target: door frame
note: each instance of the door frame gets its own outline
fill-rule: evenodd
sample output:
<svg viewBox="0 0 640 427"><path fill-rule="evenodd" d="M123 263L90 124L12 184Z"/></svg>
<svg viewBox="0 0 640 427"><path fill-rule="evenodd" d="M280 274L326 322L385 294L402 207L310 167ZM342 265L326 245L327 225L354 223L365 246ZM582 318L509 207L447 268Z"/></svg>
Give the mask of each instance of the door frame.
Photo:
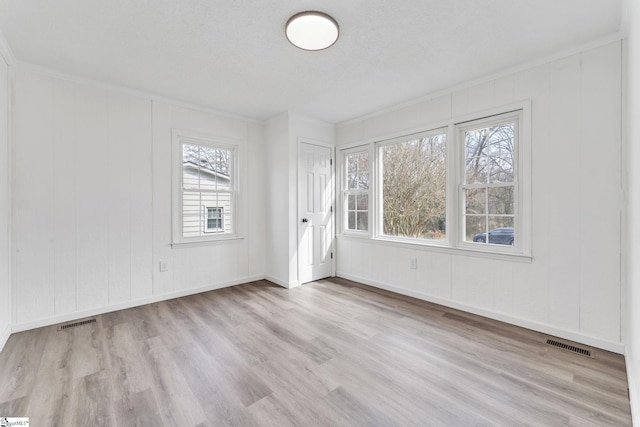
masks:
<svg viewBox="0 0 640 427"><path fill-rule="evenodd" d="M296 189L295 206L296 212L294 217L296 218L296 243L297 247L296 254L296 277L298 285L302 284L300 278L300 264L301 260L300 253L300 224L302 220L299 207L300 195L300 190L299 186L300 180L300 169L299 164L300 148L300 144L314 145L330 149L330 161L331 180L332 184L330 187L331 194L330 195L332 212L331 213L331 251L332 255L331 264L331 277L335 277L336 273L337 248L336 241L336 200L335 196L336 192L336 187L335 166L336 168L335 156L336 148L334 144L302 137L298 137L296 143Z"/></svg>

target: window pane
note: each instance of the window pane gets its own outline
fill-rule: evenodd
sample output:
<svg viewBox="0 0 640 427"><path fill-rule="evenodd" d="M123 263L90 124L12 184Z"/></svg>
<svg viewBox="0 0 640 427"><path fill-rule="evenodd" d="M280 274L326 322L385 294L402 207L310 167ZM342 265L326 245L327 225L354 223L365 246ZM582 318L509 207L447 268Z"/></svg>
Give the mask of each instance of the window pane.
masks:
<svg viewBox="0 0 640 427"><path fill-rule="evenodd" d="M466 214L486 214L486 188L481 188L479 189L475 188L473 189L466 189L465 194Z"/></svg>
<svg viewBox="0 0 640 427"><path fill-rule="evenodd" d="M183 194L183 237L196 237L202 235L202 222L203 210L200 192L191 192L185 191Z"/></svg>
<svg viewBox="0 0 640 427"><path fill-rule="evenodd" d="M200 178L199 169L198 167L190 163L183 163L183 175L182 173L183 187L185 189L198 189L200 184L199 182Z"/></svg>
<svg viewBox="0 0 640 427"><path fill-rule="evenodd" d="M432 239L445 239L446 199L446 134L432 136L413 139L381 148L383 167L383 233L387 235Z"/></svg>
<svg viewBox="0 0 640 427"><path fill-rule="evenodd" d="M491 158L490 173L490 181L497 183L509 183L514 181L513 159L511 156L512 153L509 153L509 157L503 158L493 157Z"/></svg>
<svg viewBox="0 0 640 427"><path fill-rule="evenodd" d="M368 212L357 212L357 229L360 230L364 230L364 231L368 230Z"/></svg>
<svg viewBox="0 0 640 427"><path fill-rule="evenodd" d="M465 184L496 182L513 182L514 178L515 123L508 123L471 130L465 132L465 149L466 157L465 161L466 169Z"/></svg>
<svg viewBox="0 0 640 427"><path fill-rule="evenodd" d="M487 157L474 157L466 159L466 184L483 184L487 183L489 178L490 172L490 159Z"/></svg>
<svg viewBox="0 0 640 427"><path fill-rule="evenodd" d="M506 123L491 127L486 129L490 132L489 141L489 150L491 158L491 171L490 182L513 182L514 178L514 156L515 134L515 123Z"/></svg>
<svg viewBox="0 0 640 427"><path fill-rule="evenodd" d="M348 210L355 210L356 208L356 195L348 195Z"/></svg>
<svg viewBox="0 0 640 427"><path fill-rule="evenodd" d="M469 184L480 183L487 183L490 169L489 166L489 129L483 128L481 129L470 130L465 132L465 168L465 183Z"/></svg>
<svg viewBox="0 0 640 427"><path fill-rule="evenodd" d="M514 228L514 217L507 217L489 216L489 226L490 230L497 228Z"/></svg>
<svg viewBox="0 0 640 427"><path fill-rule="evenodd" d="M358 153L350 154L346 156L347 178L347 190L365 189L369 189L369 165L368 152L362 152Z"/></svg>
<svg viewBox="0 0 640 427"><path fill-rule="evenodd" d="M348 212L348 229L353 230L357 229L356 228L356 213L354 212Z"/></svg>
<svg viewBox="0 0 640 427"><path fill-rule="evenodd" d="M513 215L514 211L514 188L511 186L507 187L496 187L488 189L488 200L489 214Z"/></svg>
<svg viewBox="0 0 640 427"><path fill-rule="evenodd" d="M196 237L215 232L232 232L232 197L230 192L221 192L211 193L195 191L183 191L183 237Z"/></svg>
<svg viewBox="0 0 640 427"><path fill-rule="evenodd" d="M368 209L368 196L367 194L357 195L357 210L362 211L367 211Z"/></svg>
<svg viewBox="0 0 640 427"><path fill-rule="evenodd" d="M232 163L232 150L219 148L187 144L183 144L183 188L188 189L204 189L208 190L225 189L230 189L231 185L230 178Z"/></svg>
<svg viewBox="0 0 640 427"><path fill-rule="evenodd" d="M489 243L494 244L509 245L513 245L516 239L514 225L514 217L501 217L489 216L489 222L490 230Z"/></svg>
<svg viewBox="0 0 640 427"><path fill-rule="evenodd" d="M465 240L470 242L472 241L481 243L486 241L486 221L485 216L466 216L465 221L466 228L465 235Z"/></svg>

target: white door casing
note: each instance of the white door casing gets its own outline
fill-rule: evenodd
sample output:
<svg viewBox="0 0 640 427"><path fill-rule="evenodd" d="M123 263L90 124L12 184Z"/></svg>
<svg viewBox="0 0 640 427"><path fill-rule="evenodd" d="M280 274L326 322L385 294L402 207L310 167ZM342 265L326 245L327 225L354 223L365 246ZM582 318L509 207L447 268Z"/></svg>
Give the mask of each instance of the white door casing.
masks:
<svg viewBox="0 0 640 427"><path fill-rule="evenodd" d="M333 222L333 192L334 178L332 160L332 147L299 142L298 147L298 278L300 284L332 276Z"/></svg>

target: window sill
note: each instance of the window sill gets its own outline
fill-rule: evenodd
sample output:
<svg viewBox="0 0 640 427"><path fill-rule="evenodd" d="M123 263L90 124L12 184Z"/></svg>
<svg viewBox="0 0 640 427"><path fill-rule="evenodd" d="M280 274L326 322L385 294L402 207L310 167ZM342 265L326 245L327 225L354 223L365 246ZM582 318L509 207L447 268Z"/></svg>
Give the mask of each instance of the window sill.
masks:
<svg viewBox="0 0 640 427"><path fill-rule="evenodd" d="M348 230L344 230L341 235L347 237L361 239L371 239L371 236L369 231L360 231Z"/></svg>
<svg viewBox="0 0 640 427"><path fill-rule="evenodd" d="M243 240L245 238L241 236L229 236L227 237L218 237L214 239L200 240L191 241L183 242L172 242L171 247L176 249L196 247L207 246L224 243L229 243L235 241Z"/></svg>
<svg viewBox="0 0 640 427"><path fill-rule="evenodd" d="M469 256L499 260L526 263L531 263L533 260L533 256L519 253L512 253L482 250L463 247L456 247L446 246L442 243L419 242L415 242L404 240L378 237L376 238L364 238L364 236L356 236L349 234L340 234L337 239L357 240L370 244L374 244L411 249L435 252L463 256Z"/></svg>

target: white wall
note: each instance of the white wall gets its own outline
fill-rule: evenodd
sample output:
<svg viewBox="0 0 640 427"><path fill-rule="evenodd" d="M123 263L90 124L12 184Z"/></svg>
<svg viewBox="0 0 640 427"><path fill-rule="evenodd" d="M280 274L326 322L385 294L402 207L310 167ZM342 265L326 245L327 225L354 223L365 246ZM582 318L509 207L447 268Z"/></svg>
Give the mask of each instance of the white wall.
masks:
<svg viewBox="0 0 640 427"><path fill-rule="evenodd" d="M557 60L397 109L351 121L337 127L337 145L373 140L405 130L428 129L430 124L528 99L532 101L532 242L533 262L518 262L477 257L413 246L378 242L364 239L340 237L338 244L338 275L568 338L621 352L621 209L621 42L615 42ZM418 270L409 269L412 257L418 258Z"/></svg>
<svg viewBox="0 0 640 427"><path fill-rule="evenodd" d="M626 80L626 127L627 153L626 157L627 175L627 227L626 231L627 241L626 265L627 269L626 341L627 349L626 360L632 413L635 425L639 425L640 411L640 310L640 245L640 171L637 167L640 163L640 101L640 6L637 1L629 0L627 4L626 19L628 19L629 31L626 47L627 59Z"/></svg>
<svg viewBox="0 0 640 427"><path fill-rule="evenodd" d="M10 327L11 319L11 290L10 286L11 244L11 228L10 214L11 198L10 175L11 170L8 117L10 104L8 66L0 55L0 350L2 349L11 331Z"/></svg>
<svg viewBox="0 0 640 427"><path fill-rule="evenodd" d="M298 248L297 157L298 141L303 140L309 142L317 141L327 144L334 144L335 137L333 125L286 111L268 121L266 127L266 138L268 150L266 159L269 167L266 173L266 178L269 195L267 207L268 216L267 249L267 278L285 287L293 287L298 285Z"/></svg>
<svg viewBox="0 0 640 427"><path fill-rule="evenodd" d="M112 89L57 77L18 66L15 83L15 111L13 209L14 222L13 321L16 330L146 302L247 281L264 276L265 219L261 216L248 216L248 212L259 212L264 205L263 126L251 122L151 100ZM178 249L171 247L171 128L192 130L241 141L240 199L243 214L239 220L243 239ZM159 272L160 260L169 262L169 272Z"/></svg>

